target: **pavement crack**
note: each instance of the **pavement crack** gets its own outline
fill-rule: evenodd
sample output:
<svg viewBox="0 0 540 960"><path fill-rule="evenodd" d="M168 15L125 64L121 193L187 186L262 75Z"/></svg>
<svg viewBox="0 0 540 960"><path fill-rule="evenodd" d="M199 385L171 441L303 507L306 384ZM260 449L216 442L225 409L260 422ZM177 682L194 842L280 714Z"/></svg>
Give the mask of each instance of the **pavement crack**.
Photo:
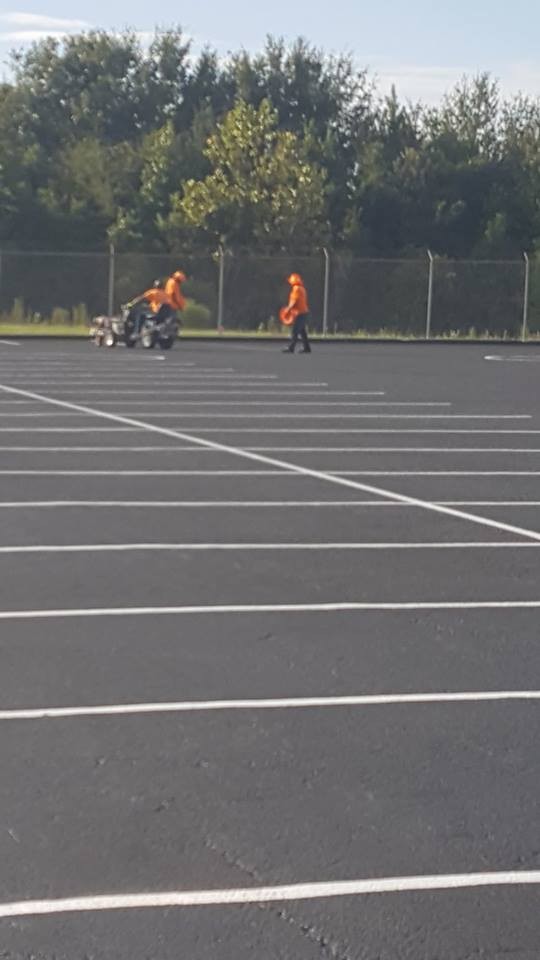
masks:
<svg viewBox="0 0 540 960"><path fill-rule="evenodd" d="M256 904L258 909L271 914L287 924L318 948L320 957L330 960L355 960L346 944L341 943L336 937L301 916L298 910L283 906L277 903ZM238 870L247 876L259 886L264 886L268 883L259 873L255 866L247 863L239 856L235 854L229 849L229 845L220 840L206 836L203 841L206 848L215 854L230 867Z"/></svg>

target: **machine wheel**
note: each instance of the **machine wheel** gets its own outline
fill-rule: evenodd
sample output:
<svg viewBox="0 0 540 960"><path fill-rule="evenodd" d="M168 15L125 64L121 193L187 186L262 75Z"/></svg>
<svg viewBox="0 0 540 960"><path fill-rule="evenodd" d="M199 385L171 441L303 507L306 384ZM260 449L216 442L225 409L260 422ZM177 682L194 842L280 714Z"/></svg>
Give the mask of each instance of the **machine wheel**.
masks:
<svg viewBox="0 0 540 960"><path fill-rule="evenodd" d="M141 334L141 343L144 349L152 349L155 347L156 339L154 331L143 331Z"/></svg>
<svg viewBox="0 0 540 960"><path fill-rule="evenodd" d="M174 341L174 337L163 337L159 339L159 345L162 350L168 350L172 348Z"/></svg>
<svg viewBox="0 0 540 960"><path fill-rule="evenodd" d="M130 336L128 336L125 341L125 346L128 348L134 348L136 345L136 339Z"/></svg>
<svg viewBox="0 0 540 960"><path fill-rule="evenodd" d="M115 347L117 343L117 339L116 335L113 330L107 330L104 336L104 342L106 347L110 348Z"/></svg>

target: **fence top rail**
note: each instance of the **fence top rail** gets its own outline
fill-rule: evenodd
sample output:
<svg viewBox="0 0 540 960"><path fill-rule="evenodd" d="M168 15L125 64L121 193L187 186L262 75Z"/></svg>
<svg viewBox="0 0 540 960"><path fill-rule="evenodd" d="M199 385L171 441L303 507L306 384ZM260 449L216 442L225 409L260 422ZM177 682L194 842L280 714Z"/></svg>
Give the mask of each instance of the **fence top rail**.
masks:
<svg viewBox="0 0 540 960"><path fill-rule="evenodd" d="M30 250L18 250L1 248L0 254L6 257L37 256L45 258L60 257L86 259L84 258L108 259L111 255L118 259L124 258L167 259L175 260L179 258L187 260L214 259L219 251L183 252L108 251ZM225 255L233 259L257 262L279 262L312 263L318 260L324 254L322 250L310 255L298 255L282 253L272 255L233 251L226 248ZM358 257L346 251L329 251L328 253L331 259L345 261L350 263L375 264L397 264L424 265L429 256L424 257ZM507 265L523 267L525 257L497 259L465 258L450 258L443 255L433 254L433 261L440 265L458 266L475 265L496 266Z"/></svg>
<svg viewBox="0 0 540 960"><path fill-rule="evenodd" d="M24 256L29 257L33 256L46 257L60 257L83 258L97 258L108 259L110 255L108 251L97 252L93 251L54 251L32 250L20 250L2 249L0 251L1 255L6 257L13 256Z"/></svg>
<svg viewBox="0 0 540 960"><path fill-rule="evenodd" d="M462 265L494 266L509 265L523 267L524 262L523 258L519 259L484 259L450 258L438 255L433 255L433 259L435 263L449 266Z"/></svg>

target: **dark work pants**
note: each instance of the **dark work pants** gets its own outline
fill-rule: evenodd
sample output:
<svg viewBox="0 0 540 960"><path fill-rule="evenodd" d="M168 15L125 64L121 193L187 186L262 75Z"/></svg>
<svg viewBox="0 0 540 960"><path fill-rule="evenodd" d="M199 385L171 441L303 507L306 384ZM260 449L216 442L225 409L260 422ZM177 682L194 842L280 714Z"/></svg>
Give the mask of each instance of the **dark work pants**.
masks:
<svg viewBox="0 0 540 960"><path fill-rule="evenodd" d="M159 309L155 316L156 324L160 324L165 322L169 320L174 314L174 310L170 305L166 304L162 304Z"/></svg>
<svg viewBox="0 0 540 960"><path fill-rule="evenodd" d="M309 315L307 314L301 314L296 317L293 325L291 335L291 343L289 349L293 353L296 345L301 338L303 346L305 352L310 352L311 350L307 332L307 323Z"/></svg>

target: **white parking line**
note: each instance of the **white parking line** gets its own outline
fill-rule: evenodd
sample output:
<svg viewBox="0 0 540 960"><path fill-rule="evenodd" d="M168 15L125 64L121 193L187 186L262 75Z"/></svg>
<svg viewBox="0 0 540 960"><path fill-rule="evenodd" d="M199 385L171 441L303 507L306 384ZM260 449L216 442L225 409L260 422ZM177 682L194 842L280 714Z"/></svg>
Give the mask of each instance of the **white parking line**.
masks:
<svg viewBox="0 0 540 960"><path fill-rule="evenodd" d="M453 405L449 403L368 401L328 401L324 398L316 401L293 401L280 399L266 400L248 400L249 407L299 407L303 409L307 407L322 407L326 408L345 407L424 408L428 407L447 408ZM225 400L220 397L212 401L206 400L197 401L180 399L176 400L151 400L141 399L136 401L116 400L108 400L100 401L98 397L94 402L102 402L110 406L133 406L137 407L164 406L172 407L176 406L187 407L212 406L227 407L246 407L246 400ZM84 397L78 397L85 403Z"/></svg>
<svg viewBox="0 0 540 960"><path fill-rule="evenodd" d="M179 508L240 508L244 509L277 508L318 508L329 507L334 508L349 507L419 509L416 505L397 501L365 500L253 500L249 501L211 500L198 501L192 500L53 500L23 501L0 501L0 509L61 508L71 507L84 508L121 508L125 509L142 508L148 509ZM447 506L506 507L540 507L540 501L472 500L434 500L434 505Z"/></svg>
<svg viewBox="0 0 540 960"><path fill-rule="evenodd" d="M217 434L256 434L257 436L265 434L278 435L382 435L435 435L440 436L471 435L499 435L518 436L540 435L540 430L506 429L466 429L444 428L357 428L353 427L339 428L332 426L324 428L286 428L274 427L266 428L258 427L219 427L215 428L197 427L197 433L206 435Z"/></svg>
<svg viewBox="0 0 540 960"><path fill-rule="evenodd" d="M61 411L63 412L56 411L52 413L50 412L36 412L17 412L11 413L3 412L3 419L10 420L16 418L28 418L26 419L43 418L53 419L70 417L71 418L88 418L87 414L70 411L71 412Z"/></svg>
<svg viewBox="0 0 540 960"><path fill-rule="evenodd" d="M235 476L247 476L268 477L283 476L301 478L301 474L291 467L291 469L261 470L246 470L224 469L215 470L133 469L21 469L0 469L0 476L103 476L123 478L127 476L136 477L153 476L157 477L172 476L214 477ZM327 470L328 477L496 477L533 477L540 476L540 471L382 471L372 470L363 471L343 470L337 471Z"/></svg>
<svg viewBox="0 0 540 960"><path fill-rule="evenodd" d="M153 909L287 902L403 892L445 890L507 886L540 885L540 871L503 871L490 873L472 873L445 875L396 877L372 879L307 883L275 886L147 893L133 894L95 895L61 899L30 900L0 904L0 918L155 908Z"/></svg>
<svg viewBox="0 0 540 960"><path fill-rule="evenodd" d="M198 378L181 376L175 379L164 379L158 375L147 377L142 375L136 379L125 380L116 375L104 380L93 377L88 381L88 387L103 386L96 393L109 392L106 388L118 385L124 386L132 384L145 389L174 387L176 392L183 392L185 388L201 388L216 385L216 392L228 392L271 393L284 390L296 390L300 388L324 390L329 386L326 382L280 381L239 381L237 386L231 381L221 381L213 377L203 380ZM82 392L94 392L88 389L82 375L73 380L66 378L52 380L45 377L14 376L4 371L2 375L14 385L54 389L55 394L72 394L77 396ZM384 391L368 391L359 395L375 396L384 395ZM72 386L78 389L56 391L56 386L61 387ZM134 392L138 394L140 390L130 391L125 392ZM206 393L206 390L196 391Z"/></svg>
<svg viewBox="0 0 540 960"><path fill-rule="evenodd" d="M381 446L373 447L324 447L302 446L250 446L245 449L260 452L328 453L335 453L406 454L410 453L435 454L540 454L540 448L496 447L450 447L446 446L432 447L385 447Z"/></svg>
<svg viewBox="0 0 540 960"><path fill-rule="evenodd" d="M270 412L258 413L215 413L179 412L163 413L139 411L136 416L147 416L155 420L169 418L180 419L184 418L193 419L239 419L243 420L262 419L290 419L295 417L299 419L336 420L357 419L409 420L413 419L445 420L531 420L531 415L502 415L410 413L406 414L384 413L327 413L323 411L316 413L299 413L295 415L288 413L274 413ZM113 411L123 417L125 411ZM28 416L25 414L13 414L12 416ZM100 410L101 414L108 411Z"/></svg>
<svg viewBox="0 0 540 960"><path fill-rule="evenodd" d="M379 435L383 434L400 435L414 435L427 434L441 436L466 435L470 434L485 435L540 435L540 430L489 430L445 429L391 429L349 428L343 429L332 427L321 429L299 428L263 428L259 427L247 428L211 428L197 427L197 433L206 435L219 434L272 434L281 435L286 434L296 435L301 434L312 435L317 434L330 435ZM0 433L98 433L137 433L144 432L146 428L140 427L106 427L97 425L90 427L35 427L31 426L17 427L0 427ZM254 447L245 447L246 450L254 450Z"/></svg>
<svg viewBox="0 0 540 960"><path fill-rule="evenodd" d="M479 525L497 529L540 542L540 532L530 530L505 523L453 508L442 506L426 500L412 497L363 483L341 476L332 475L326 472L303 466L206 439L184 432L169 429L155 424L84 406L4 385L0 385L0 391L41 401L46 404L113 421L118 424L137 427L162 435L198 444L202 447L216 449L222 452L272 467L276 467L285 473L292 471L300 476L328 482L369 493L388 500L411 504L428 511L465 520Z"/></svg>
<svg viewBox="0 0 540 960"><path fill-rule="evenodd" d="M170 501L87 500L42 500L38 501L0 501L0 509L61 508L69 507L86 508L106 508L110 507L127 509L138 508L158 509L169 508L257 508L281 508L285 507L303 508L326 507L377 506L406 506L401 504L384 501L349 500L333 501L314 501L298 500L282 501L278 500L270 501L232 501L228 500L202 501L188 500Z"/></svg>
<svg viewBox="0 0 540 960"><path fill-rule="evenodd" d="M231 543L225 542L203 543L194 542L184 543L119 543L28 545L0 546L0 555L29 554L96 553L148 552L247 552L330 551L334 552L347 551L457 550L478 549L486 550L495 549L539 549L540 542L514 541L445 541L434 542L308 542L304 543L292 542L266 543L261 542Z"/></svg>
<svg viewBox="0 0 540 960"><path fill-rule="evenodd" d="M78 619L112 617L140 617L202 615L238 615L311 613L360 612L434 612L463 610L525 610L540 609L540 600L519 600L513 601L494 600L490 601L412 601L379 603L373 602L345 602L278 604L235 604L176 606L62 608L15 610L0 610L0 620L7 621L56 619Z"/></svg>
<svg viewBox="0 0 540 960"><path fill-rule="evenodd" d="M512 362L540 362L540 356L520 356L506 357L494 355L488 355L484 357L484 360L489 361Z"/></svg>
<svg viewBox="0 0 540 960"><path fill-rule="evenodd" d="M210 370L206 372L195 369L190 371L178 370L180 377L172 382L178 385L200 380L205 384L213 381L219 384L229 384L237 382L241 385L248 383L276 385L280 379L277 375L247 374ZM16 371L12 364L0 366L0 375L23 379L32 372L34 376L27 378L37 382L57 383L64 386L70 384L77 385L81 382L77 371L69 364L65 366L66 371L71 371L72 376L62 377L63 369L57 370L58 377L51 377L38 370L32 371L27 369L23 370L18 367ZM109 378L101 378L102 382L114 385L121 376L117 370L111 369ZM148 382L162 382L159 378L165 376L152 369L147 376ZM131 376L130 381L136 384L145 381L144 370L140 370L140 377ZM317 381L309 381L308 386L319 387L328 386L327 382ZM99 383L100 379L96 377L90 377L92 383ZM296 380L291 385L296 386ZM167 376L172 377L171 372Z"/></svg>
<svg viewBox="0 0 540 960"><path fill-rule="evenodd" d="M27 446L0 446L0 452L43 453L117 453L131 452L143 453L196 451L200 453L217 453L211 449L206 450L195 445L122 446Z"/></svg>
<svg viewBox="0 0 540 960"><path fill-rule="evenodd" d="M64 390L54 390L55 396L73 396L80 399L83 392L85 397L98 397L111 395L116 396L134 396L141 397L147 392L154 397L158 387L161 396L177 396L182 398L186 396L232 396L255 397L263 396L276 397L318 397L322 398L333 397L354 397L385 396L383 391L332 391L310 390L296 390L293 385L286 384L278 385L272 390L254 388L248 389L240 388L236 389L226 388L220 390L184 389L180 387L173 389L161 389L162 384L152 381L147 388L141 387L135 390L114 389L96 390L92 389ZM443 404L449 406L452 404Z"/></svg>
<svg viewBox="0 0 540 960"><path fill-rule="evenodd" d="M464 703L523 702L540 700L540 691L506 691L372 695L317 697L193 701L161 702L72 707L49 707L26 709L12 709L0 710L0 721L56 719L95 717L108 717L176 713L192 713L222 711L255 711L324 708L337 708Z"/></svg>
<svg viewBox="0 0 540 960"><path fill-rule="evenodd" d="M283 476L301 478L301 474L292 469L287 471L282 469L268 470L160 470L153 469L143 470L96 470L75 469L71 470L53 469L31 469L13 470L0 470L0 476L100 476L115 477L119 479L126 477L164 477L169 476L218 477L231 476L242 477L246 476L257 477L278 477Z"/></svg>
<svg viewBox="0 0 540 960"><path fill-rule="evenodd" d="M245 450L259 452L317 453L366 454L480 454L506 454L535 455L540 454L540 448L520 447L442 447L357 447L270 446L246 446ZM0 452L57 453L79 452L84 453L120 453L125 452L144 453L190 451L213 453L220 452L210 449L205 449L195 445L168 445L123 446L119 445L89 446L10 446L0 445Z"/></svg>
<svg viewBox="0 0 540 960"><path fill-rule="evenodd" d="M92 433L126 433L143 432L141 428L137 427L105 427L101 426L83 427L38 427L27 426L23 427L0 427L0 433L22 433L26 434L30 433L49 434L49 433L60 434L69 433L67 434Z"/></svg>
<svg viewBox="0 0 540 960"><path fill-rule="evenodd" d="M406 477L519 477L525 477L540 476L540 471L453 471L449 470L437 471L346 471L328 471L329 475L348 476L365 476L369 477L373 476Z"/></svg>

